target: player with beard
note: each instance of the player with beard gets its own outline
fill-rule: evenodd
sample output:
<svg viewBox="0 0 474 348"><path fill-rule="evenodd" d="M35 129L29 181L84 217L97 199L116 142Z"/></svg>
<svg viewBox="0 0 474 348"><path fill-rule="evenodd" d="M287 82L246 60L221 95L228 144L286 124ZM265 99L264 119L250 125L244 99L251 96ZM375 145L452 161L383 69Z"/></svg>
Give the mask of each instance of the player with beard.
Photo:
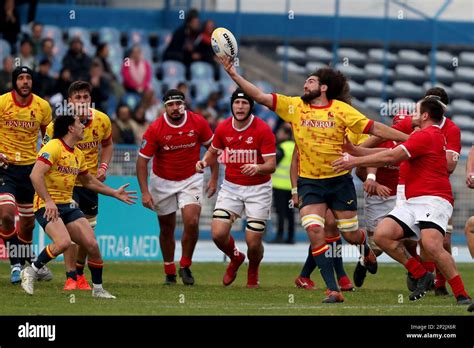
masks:
<svg viewBox="0 0 474 348"><path fill-rule="evenodd" d="M137 162L137 176L142 194L142 205L157 212L160 228L160 245L164 261L165 279L165 284L170 285L176 283L176 267L174 262L175 244L174 232L176 223L176 210L181 209L184 226L181 243L182 247L182 255L180 261L179 275L185 285L193 285L195 281L190 269L193 254L199 233L199 219L201 211L201 201L203 194L203 175L195 172L195 163L199 160L201 145L209 147L214 136L208 123L201 115L185 109L185 95L177 89L171 89L166 92L163 98L166 112L151 124L143 135L143 139ZM216 191L218 172L218 164L211 168L211 177L206 190L210 198ZM153 157L153 165L151 173L150 183L148 183L148 162Z"/></svg>
<svg viewBox="0 0 474 348"><path fill-rule="evenodd" d="M26 261L31 263L33 255L31 248L35 218L33 211L33 202L34 190L29 176L36 159L39 129L44 135L46 127L52 120L52 113L48 102L32 93L32 83L33 71L27 67L23 66L15 69L12 73L12 82L13 90L0 96L0 218L0 236L9 248L11 268L11 282L15 284L20 282L20 272ZM38 280L52 280L52 274L45 266L38 274ZM15 220L18 211L19 219L18 230ZM20 250L27 255L19 255Z"/></svg>
<svg viewBox="0 0 474 348"><path fill-rule="evenodd" d="M272 194L272 187L271 174L276 170L276 142L275 137L270 128L264 121L252 114L254 101L239 88L231 96L231 109L233 116L220 123L216 130L211 146L204 156L202 161L196 162L196 171L201 172L206 166L214 164L218 160L226 165L225 177L219 192L214 212L211 230L213 239L218 248L226 254L231 260L224 275L223 282L224 286L230 285L235 279L239 268L245 260L245 254L239 251L230 233L233 222L245 212L247 219L247 224L245 232L248 251L249 265L247 279L247 288L259 288L259 267L264 251L262 240L266 225L266 221L271 218Z"/></svg>
<svg viewBox="0 0 474 348"><path fill-rule="evenodd" d="M361 245L366 265L371 273L376 273L377 269L376 257L368 245L365 232L359 229L357 215L357 197L351 174L347 171L336 173L330 163L340 156L347 128L356 134L368 133L403 142L408 136L382 124L369 119L348 104L350 100L348 82L343 74L330 68L322 68L307 77L304 86L304 94L300 97L291 97L278 94L267 94L238 74L230 58L219 60L231 78L241 87L244 92L257 102L271 108L285 121L291 123L295 140L299 153L299 168L297 189L301 204L300 212L302 223L310 239L313 257L327 286L327 296L322 302L329 303L343 302L344 300L335 278L332 257L328 257L326 252L329 248L325 238L324 228L326 211L330 209L334 213L338 229L350 244Z"/></svg>

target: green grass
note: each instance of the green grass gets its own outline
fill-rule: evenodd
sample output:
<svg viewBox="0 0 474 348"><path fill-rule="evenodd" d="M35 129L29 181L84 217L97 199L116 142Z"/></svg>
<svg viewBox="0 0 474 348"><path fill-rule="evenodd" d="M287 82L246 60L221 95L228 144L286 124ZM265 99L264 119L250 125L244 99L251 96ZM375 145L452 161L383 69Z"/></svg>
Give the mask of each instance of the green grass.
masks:
<svg viewBox="0 0 474 348"><path fill-rule="evenodd" d="M65 279L63 265L58 262L50 264L56 278L50 282L36 282L34 296L27 295L19 285L14 286L9 283L9 264L0 262L0 315L273 315L452 315L469 315L465 306L457 306L453 297L439 298L430 293L422 300L412 303L408 299L408 291L405 285L405 271L400 265L390 264L381 264L377 275L368 277L363 288L351 293L344 293L345 302L341 304L321 304L323 298L322 279L317 272L313 277L319 290L309 291L295 288L293 282L300 269L301 264L263 264L260 273L260 289L246 289L246 266L242 267L236 280L230 287L224 288L221 283L225 265L221 263L194 263L192 269L197 283L191 287L182 285L179 281L176 286L163 286L163 265L158 263L107 263L104 274L104 287L117 296L117 300L106 300L94 299L88 291L63 292L62 288ZM472 277L472 264L459 264L459 269L464 278L466 289L474 290L474 277ZM346 264L346 271L352 275L355 264ZM402 297L404 303L398 303Z"/></svg>

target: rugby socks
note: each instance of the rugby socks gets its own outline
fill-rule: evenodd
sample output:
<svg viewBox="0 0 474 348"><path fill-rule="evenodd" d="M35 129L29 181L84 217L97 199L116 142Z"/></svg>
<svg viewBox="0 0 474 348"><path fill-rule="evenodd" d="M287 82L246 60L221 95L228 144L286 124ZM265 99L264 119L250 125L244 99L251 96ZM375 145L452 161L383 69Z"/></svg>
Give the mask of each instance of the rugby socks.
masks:
<svg viewBox="0 0 474 348"><path fill-rule="evenodd" d="M77 260L76 263L76 271L78 276L82 276L84 273L85 261L81 261Z"/></svg>
<svg viewBox="0 0 474 348"><path fill-rule="evenodd" d="M300 274L300 276L305 278L309 278L316 267L316 264L314 258L312 254L312 250L311 246L309 246L308 255L302 270Z"/></svg>
<svg viewBox="0 0 474 348"><path fill-rule="evenodd" d="M413 276L415 279L419 279L427 273L427 271L420 262L416 258L412 257L406 262L404 266Z"/></svg>
<svg viewBox="0 0 474 348"><path fill-rule="evenodd" d="M27 262L31 264L35 258L35 255L32 249L32 236L24 236L21 229L19 227L16 238L18 239L18 244L22 246L22 250L25 250L25 255L20 256L20 262L23 266Z"/></svg>
<svg viewBox="0 0 474 348"><path fill-rule="evenodd" d="M235 246L235 242L232 236L230 236L227 245L217 245L220 250L222 250L232 261L237 255L238 257L239 253L237 247Z"/></svg>
<svg viewBox="0 0 474 348"><path fill-rule="evenodd" d="M448 280L448 282L451 287L455 297L462 296L468 297L470 296L466 293L463 282L459 274L452 278L453 279Z"/></svg>
<svg viewBox="0 0 474 348"><path fill-rule="evenodd" d="M192 259L188 257L182 256L180 260L180 267L183 268L188 268L190 267L192 263Z"/></svg>
<svg viewBox="0 0 474 348"><path fill-rule="evenodd" d="M436 267L434 262L429 261L426 261L422 262L423 267L429 272L433 273L435 271L435 267Z"/></svg>
<svg viewBox="0 0 474 348"><path fill-rule="evenodd" d="M20 243L16 234L14 236L9 239L3 239L4 241L5 246L8 246L8 254L11 266L13 266L11 267L23 265L22 260L19 256L20 249L19 246Z"/></svg>
<svg viewBox="0 0 474 348"><path fill-rule="evenodd" d="M436 288L445 287L446 285L446 279L442 273L437 269L436 270L435 287Z"/></svg>
<svg viewBox="0 0 474 348"><path fill-rule="evenodd" d="M370 250L368 243L368 240L367 235L365 231L361 229L359 229L360 234L361 233L360 248L361 253L363 257L367 256L369 254Z"/></svg>
<svg viewBox="0 0 474 348"><path fill-rule="evenodd" d="M326 238L326 242L329 246L331 250L331 253L333 260L334 269L336 273L337 278L339 279L344 276L347 276L343 266L342 251L342 242L340 234L339 236L328 238Z"/></svg>
<svg viewBox="0 0 474 348"><path fill-rule="evenodd" d="M50 261L58 256L53 254L51 250L50 245L47 245L38 256L36 261L32 263L32 268L36 271L37 271Z"/></svg>
<svg viewBox="0 0 474 348"><path fill-rule="evenodd" d="M69 271L71 272L66 272L66 279L71 278L76 281L77 281L77 272L75 271Z"/></svg>
<svg viewBox="0 0 474 348"><path fill-rule="evenodd" d="M329 246L325 243L317 247L312 249L312 254L316 265L320 268L320 272L326 284L327 288L331 291L339 291L334 274L334 270L333 261L332 257L328 257L325 253L329 250Z"/></svg>
<svg viewBox="0 0 474 348"><path fill-rule="evenodd" d="M174 262L164 262L164 270L166 275L176 275L176 267Z"/></svg>
<svg viewBox="0 0 474 348"><path fill-rule="evenodd" d="M103 263L104 262L96 262L89 260L88 261L88 266L90 270L91 274L92 282L94 285L98 284L102 284Z"/></svg>

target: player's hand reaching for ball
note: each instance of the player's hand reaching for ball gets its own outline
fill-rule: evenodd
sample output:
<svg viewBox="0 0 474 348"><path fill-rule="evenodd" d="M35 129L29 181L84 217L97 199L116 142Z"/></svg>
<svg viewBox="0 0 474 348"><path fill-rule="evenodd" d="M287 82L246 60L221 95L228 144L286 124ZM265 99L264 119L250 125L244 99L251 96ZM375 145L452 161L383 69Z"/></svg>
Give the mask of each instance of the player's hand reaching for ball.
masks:
<svg viewBox="0 0 474 348"><path fill-rule="evenodd" d="M128 191L124 190L131 184L128 183L124 185L123 185L116 190L114 197L123 202L130 205L135 204L138 197L136 195L137 191Z"/></svg>
<svg viewBox="0 0 474 348"><path fill-rule="evenodd" d="M45 212L43 216L47 221L53 222L53 223L57 221L59 217L59 214L58 209L55 203L51 199L46 201L45 202Z"/></svg>
<svg viewBox="0 0 474 348"><path fill-rule="evenodd" d="M0 168L7 169L8 167L8 160L6 155L2 153L0 153Z"/></svg>
<svg viewBox="0 0 474 348"><path fill-rule="evenodd" d="M204 172L204 168L206 168L208 166L206 162L204 161L197 161L196 164L196 172L198 173L202 173Z"/></svg>
<svg viewBox="0 0 474 348"><path fill-rule="evenodd" d="M468 173L466 177L466 183L469 188L474 189L474 172L470 172L472 173Z"/></svg>
<svg viewBox="0 0 474 348"><path fill-rule="evenodd" d="M346 170L350 170L355 167L356 167L355 158L347 153L345 153L342 157L332 162L332 164L331 164L337 174L338 173Z"/></svg>
<svg viewBox="0 0 474 348"><path fill-rule="evenodd" d="M232 76L237 73L236 72L234 65L234 60L230 57L217 57L217 59L223 66L226 72L231 76Z"/></svg>
<svg viewBox="0 0 474 348"><path fill-rule="evenodd" d="M245 164L240 167L241 169L241 173L245 175L252 176L253 176L259 173L259 168L258 164Z"/></svg>
<svg viewBox="0 0 474 348"><path fill-rule="evenodd" d="M148 192L143 192L142 195L142 205L146 208L153 210L154 210L154 203L151 194Z"/></svg>

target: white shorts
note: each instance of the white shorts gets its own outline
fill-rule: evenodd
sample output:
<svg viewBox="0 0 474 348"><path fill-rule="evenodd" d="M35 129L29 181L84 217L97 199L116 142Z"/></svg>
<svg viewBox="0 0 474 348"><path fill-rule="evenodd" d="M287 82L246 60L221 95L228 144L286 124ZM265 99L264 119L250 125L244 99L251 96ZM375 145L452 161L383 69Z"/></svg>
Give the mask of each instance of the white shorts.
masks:
<svg viewBox="0 0 474 348"><path fill-rule="evenodd" d="M167 215L177 211L178 209L182 209L185 205L192 204L200 204L203 194L203 174L197 173L184 180L178 181L167 180L159 177L152 172L151 171L150 180L150 191L154 204L154 209L158 215Z"/></svg>
<svg viewBox="0 0 474 348"><path fill-rule="evenodd" d="M391 196L386 198L374 195L370 196L364 191L364 205L366 221L366 227L368 231L374 232L376 227L378 223L394 209L396 204L397 196Z"/></svg>
<svg viewBox="0 0 474 348"><path fill-rule="evenodd" d="M404 183L403 185L398 184L400 185L397 185L397 191L396 202L396 206L401 206L403 202L407 201L406 200L405 191L405 187Z"/></svg>
<svg viewBox="0 0 474 348"><path fill-rule="evenodd" d="M453 206L446 199L436 196L421 196L408 199L399 206L395 207L389 214L395 217L407 225L408 227L416 236L410 237L411 239L420 240L420 233L419 222L430 222L436 224L445 232L448 224L448 223L453 211Z"/></svg>
<svg viewBox="0 0 474 348"><path fill-rule="evenodd" d="M271 217L272 195L272 180L262 184L247 186L235 184L224 180L221 186L217 199L215 209L221 209L226 210L235 214L239 217L241 217L244 210L247 218L253 218L263 220L269 220Z"/></svg>

